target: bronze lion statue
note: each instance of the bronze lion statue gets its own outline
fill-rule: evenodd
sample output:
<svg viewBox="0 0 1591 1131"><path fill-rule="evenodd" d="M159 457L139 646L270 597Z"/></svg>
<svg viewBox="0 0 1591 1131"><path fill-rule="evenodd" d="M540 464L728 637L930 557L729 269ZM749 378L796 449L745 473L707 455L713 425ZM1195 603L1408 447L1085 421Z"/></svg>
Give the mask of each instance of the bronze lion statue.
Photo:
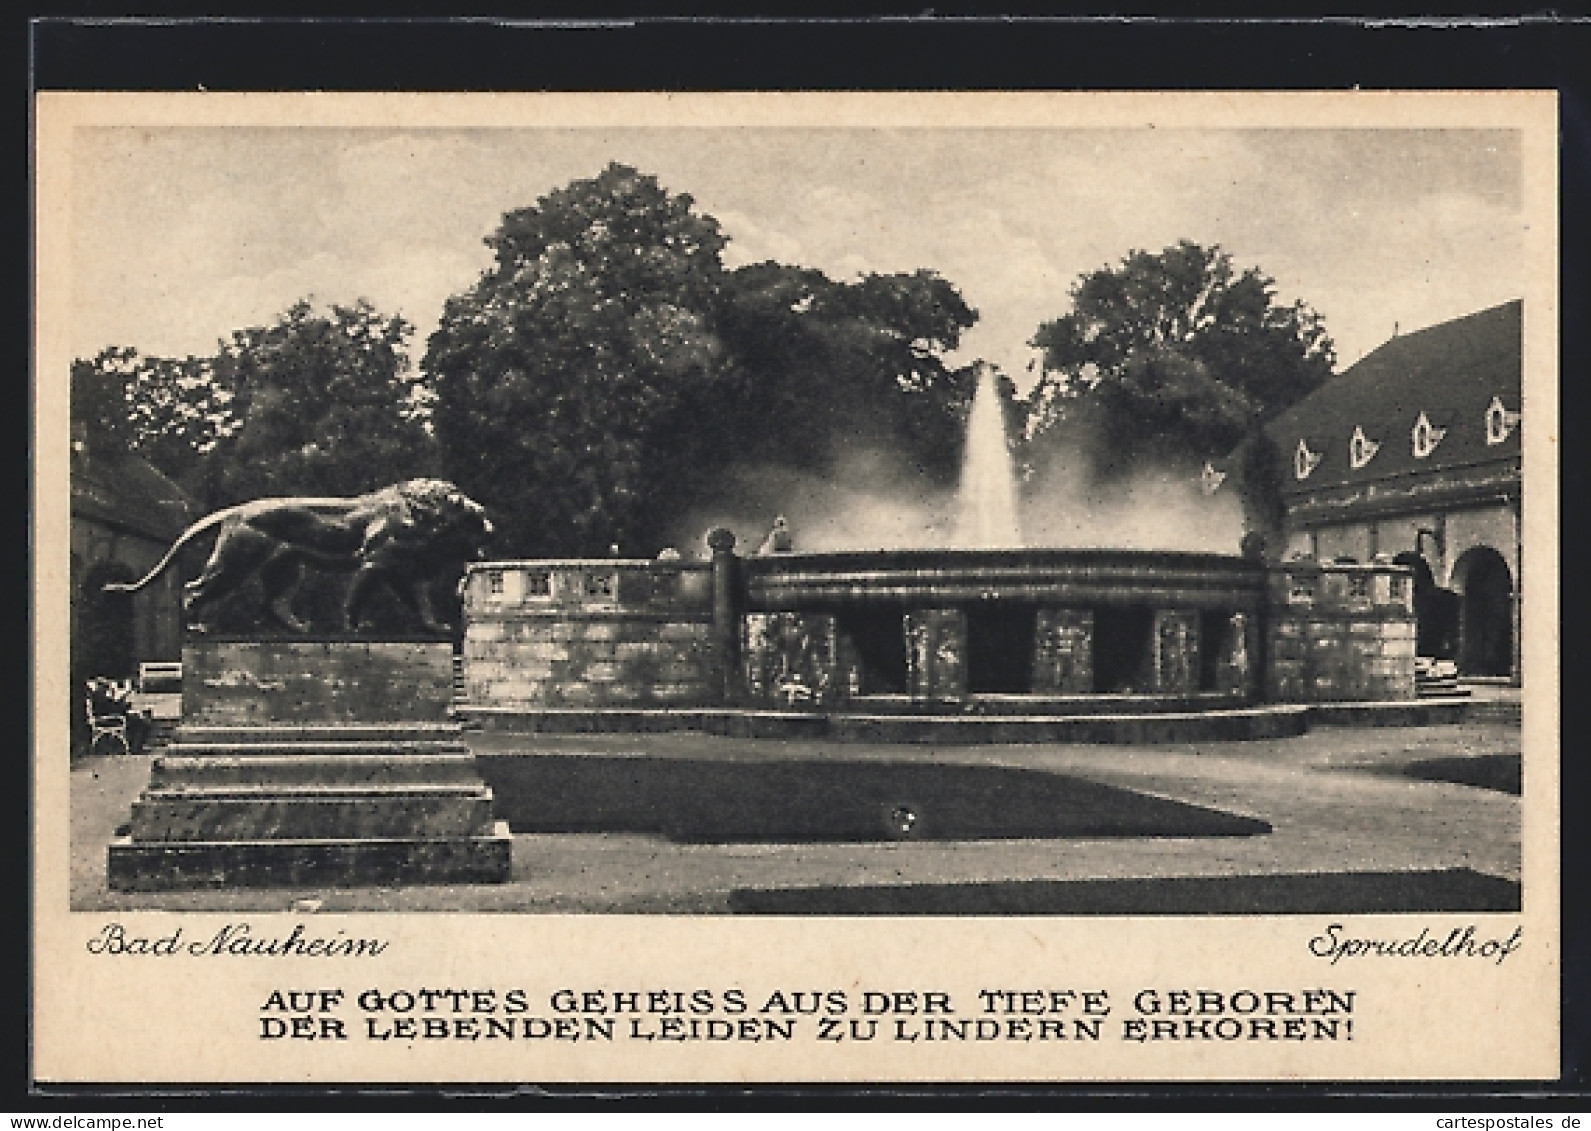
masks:
<svg viewBox="0 0 1591 1131"><path fill-rule="evenodd" d="M191 629L204 632L203 609L239 589L250 577L259 576L263 593L261 617L297 633L310 627L294 615L291 605L306 564L323 571L354 573L343 604L344 628L356 631L367 602L381 587L389 590L432 631L445 630L432 608L429 583L447 569L458 572L466 562L479 558L493 529L483 507L446 480L413 479L356 497L276 497L257 499L215 512L190 526L145 577L134 583L106 584L106 591L134 592L156 579L189 543L215 529L215 545L201 574L185 586L184 605Z"/></svg>

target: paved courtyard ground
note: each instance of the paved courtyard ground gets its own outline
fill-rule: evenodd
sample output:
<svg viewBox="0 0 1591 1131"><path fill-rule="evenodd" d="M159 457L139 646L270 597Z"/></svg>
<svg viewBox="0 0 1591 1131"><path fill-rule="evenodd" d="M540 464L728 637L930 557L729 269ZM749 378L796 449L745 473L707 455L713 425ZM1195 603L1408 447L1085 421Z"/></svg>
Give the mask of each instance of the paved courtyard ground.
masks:
<svg viewBox="0 0 1591 1131"><path fill-rule="evenodd" d="M468 735L489 779L508 778L534 753L644 759L658 777L657 761L727 764L723 791L695 800L702 805L770 804L766 777L818 762L843 791L846 768L875 785L893 765L912 766L912 781L931 781L936 766L950 779L967 767L1029 771L1263 822L1271 831L1252 835L1150 836L984 836L964 820L954 839L886 835L881 818L879 839L801 840L779 826L776 789L768 819L779 839L686 841L665 831L514 832L512 881L502 885L340 889L244 890L122 894L106 890L106 845L148 779L149 757L87 758L72 768L72 904L74 909L285 910L300 905L327 911L384 910L717 914L785 908L788 912L911 913L904 893L956 892L943 913L1022 913L1022 892L1107 891L1102 908L1122 910L1121 893L1157 891L1155 884L1085 884L1078 881L1159 881L1164 893L1205 891L1184 881L1253 876L1246 896L1264 904L1269 892L1292 891L1313 909L1330 909L1356 876L1379 886L1380 898L1411 910L1480 909L1474 905L1443 907L1443 900L1508 890L1520 877L1521 797L1502 790L1423 778L1425 762L1483 769L1518 757L1521 731L1515 724L1470 724L1419 728L1319 728L1297 738L1193 745L1105 746L1054 744L994 746L883 745L731 739L691 733L623 736ZM851 897L837 902L814 898L827 889ZM917 814L930 830L936 801ZM1495 773L1445 775L1491 781ZM902 803L920 805L921 789Z"/></svg>

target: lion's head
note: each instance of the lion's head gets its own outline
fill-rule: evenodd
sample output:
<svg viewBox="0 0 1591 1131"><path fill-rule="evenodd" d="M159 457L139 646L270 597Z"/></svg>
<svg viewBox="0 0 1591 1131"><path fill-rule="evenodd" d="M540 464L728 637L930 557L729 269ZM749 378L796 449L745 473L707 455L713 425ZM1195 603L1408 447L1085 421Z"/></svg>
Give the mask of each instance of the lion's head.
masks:
<svg viewBox="0 0 1591 1131"><path fill-rule="evenodd" d="M481 557L494 530L483 506L463 493L457 486L445 480L424 478L405 481L374 493L372 499L381 499L381 510L390 509L391 520L372 527L374 538L363 547L365 557L414 558L422 570L427 572L441 564L467 561Z"/></svg>

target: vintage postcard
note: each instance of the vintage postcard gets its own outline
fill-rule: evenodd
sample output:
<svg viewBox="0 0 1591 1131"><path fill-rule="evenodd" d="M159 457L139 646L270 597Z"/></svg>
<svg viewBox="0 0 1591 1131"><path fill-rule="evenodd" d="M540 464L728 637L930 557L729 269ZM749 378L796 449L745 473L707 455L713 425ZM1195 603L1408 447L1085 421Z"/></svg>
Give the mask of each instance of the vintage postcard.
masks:
<svg viewBox="0 0 1591 1131"><path fill-rule="evenodd" d="M34 1078L47 1084L1547 1080L1559 1074L1557 102L1551 91L1406 93L450 95L40 93L36 98Z"/></svg>

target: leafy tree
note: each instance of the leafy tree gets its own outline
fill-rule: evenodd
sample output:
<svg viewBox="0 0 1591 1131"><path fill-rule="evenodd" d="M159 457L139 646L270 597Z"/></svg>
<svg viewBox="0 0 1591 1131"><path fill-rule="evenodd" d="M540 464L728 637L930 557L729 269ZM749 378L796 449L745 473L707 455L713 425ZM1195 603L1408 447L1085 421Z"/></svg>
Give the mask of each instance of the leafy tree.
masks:
<svg viewBox="0 0 1591 1131"><path fill-rule="evenodd" d="M952 475L959 460L962 416L973 391L970 369L951 369L943 359L977 317L951 284L929 271L889 275L869 274L852 283L834 282L818 271L766 262L741 268L727 277L719 322L734 366L730 404L733 434L740 438L741 457L808 470L822 470L840 444L886 445L906 455L931 479L941 481Z"/></svg>
<svg viewBox="0 0 1591 1131"><path fill-rule="evenodd" d="M687 413L720 378L722 345L711 326L724 242L716 220L695 213L690 196L668 194L653 177L615 163L596 176L543 196L535 206L510 212L488 241L496 260L471 289L450 299L422 364L435 389L434 423L451 475L501 517L505 545L524 553L588 553L648 542L657 532L656 488L668 481L669 464L690 460L703 438Z"/></svg>
<svg viewBox="0 0 1591 1131"><path fill-rule="evenodd" d="M230 422L212 436L201 428L187 435L203 453L207 503L214 506L272 494L355 494L433 470L435 451L424 422L417 376L410 369L405 346L412 329L400 316L384 317L362 300L351 306L333 305L327 313L317 312L306 300L295 303L272 325L239 330L219 349L208 381L195 365L167 367L149 392L152 407L165 392L196 379L180 411L166 415L177 425L212 419L212 408L223 405Z"/></svg>
<svg viewBox="0 0 1591 1131"><path fill-rule="evenodd" d="M354 494L431 471L435 463L434 443L427 432L425 392L409 368L404 342L412 330L400 317L383 317L362 301L320 313L301 300L270 325L239 330L210 357L141 357L131 348L114 347L72 365L73 419L99 443L142 455L211 509L264 494Z"/></svg>
<svg viewBox="0 0 1591 1131"><path fill-rule="evenodd" d="M508 213L488 242L496 260L471 289L450 299L422 366L435 391L434 422L450 473L502 517L504 552L544 554L600 554L614 543L633 553L656 550L680 517L715 494L724 467L741 462L813 469L827 464L838 441L864 439L903 443L936 468L955 447L957 412L971 390L941 359L976 317L947 282L927 272L834 282L817 270L764 263L727 271L720 256L727 241L716 220L695 210L691 196L667 192L653 177L615 163L596 176L547 194L533 206Z"/></svg>
<svg viewBox="0 0 1591 1131"><path fill-rule="evenodd" d="M216 382L213 359L193 357L178 359L140 356L130 347L109 347L92 359L76 359L72 365L72 417L86 443L107 453L138 453L173 480L190 488L199 482L205 457L219 441L235 432L239 423L231 410L231 393Z"/></svg>
<svg viewBox="0 0 1591 1131"><path fill-rule="evenodd" d="M1228 252L1185 240L1156 254L1134 250L1118 265L1084 274L1072 289L1073 311L1041 326L1030 343L1042 352L1042 376L1029 398L1025 429L1032 459L1050 437L1070 434L1065 423L1091 435L1104 455L1102 474L1128 474L1138 465L1187 463L1225 454L1272 416L1319 386L1331 373L1334 351L1319 316L1301 302L1278 305L1272 280L1256 268L1236 269Z"/></svg>
<svg viewBox="0 0 1591 1131"><path fill-rule="evenodd" d="M1235 449L1229 461L1234 489L1242 503L1245 520L1246 533L1258 539L1250 544L1269 558L1276 559L1281 556L1285 508L1282 485L1288 472L1288 459L1264 430L1255 428Z"/></svg>
<svg viewBox="0 0 1591 1131"><path fill-rule="evenodd" d="M198 487L204 476L206 458L216 445L237 432L240 422L232 410L233 395L217 382L214 359L190 356L182 359L151 357L140 360L129 389L128 416L134 432L132 447L167 475L183 485Z"/></svg>
<svg viewBox="0 0 1591 1131"><path fill-rule="evenodd" d="M363 301L318 312L306 300L294 304L272 324L236 331L213 357L140 358L133 349L112 348L72 365L73 420L98 443L138 454L180 484L205 512L266 494L324 495L357 493L436 470L435 444L426 427L426 398L404 350L411 329L402 318L382 316ZM342 595L338 579L310 578L299 609L330 624ZM248 595L217 612L230 627L248 628ZM374 608L375 617L395 617L397 609Z"/></svg>
<svg viewBox="0 0 1591 1131"><path fill-rule="evenodd" d="M120 453L130 450L135 446L135 430L128 410L138 366L137 351L126 347L108 347L91 359L74 359L70 371L70 415L75 439L95 449Z"/></svg>

